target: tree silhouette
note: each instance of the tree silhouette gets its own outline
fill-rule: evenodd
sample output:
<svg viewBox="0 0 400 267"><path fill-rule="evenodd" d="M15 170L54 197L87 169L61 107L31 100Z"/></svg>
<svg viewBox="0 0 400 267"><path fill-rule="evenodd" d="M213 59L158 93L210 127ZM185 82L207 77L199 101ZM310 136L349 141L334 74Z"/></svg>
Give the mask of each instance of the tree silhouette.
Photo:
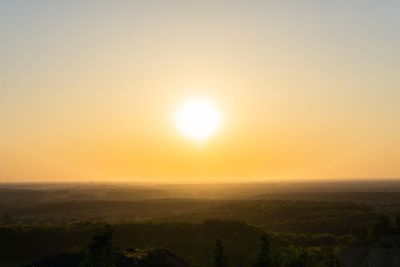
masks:
<svg viewBox="0 0 400 267"><path fill-rule="evenodd" d="M400 232L400 214L397 214L395 218L396 228L397 232Z"/></svg>
<svg viewBox="0 0 400 267"><path fill-rule="evenodd" d="M262 235L260 238L260 246L259 251L252 266L253 267L267 267L274 266L273 258L272 255L269 241L266 235Z"/></svg>
<svg viewBox="0 0 400 267"><path fill-rule="evenodd" d="M106 225L101 229L97 229L92 239L91 243L88 247L86 253L84 261L84 267L115 267L114 251L112 243L113 231L110 225Z"/></svg>
<svg viewBox="0 0 400 267"><path fill-rule="evenodd" d="M373 228L373 232L374 238L378 238L382 236L382 235L389 234L391 231L389 220L389 217L385 215L380 215L376 223Z"/></svg>
<svg viewBox="0 0 400 267"><path fill-rule="evenodd" d="M342 267L344 266L342 262L339 258L334 248L332 247L327 247L323 249L322 253L323 259L321 263L320 261L320 265L322 264L323 266L330 267Z"/></svg>
<svg viewBox="0 0 400 267"><path fill-rule="evenodd" d="M310 255L306 250L302 249L300 251L299 249L296 259L288 266L293 267L310 267L315 265L312 262L311 256Z"/></svg>
<svg viewBox="0 0 400 267"><path fill-rule="evenodd" d="M227 258L225 255L222 243L220 239L218 239L220 238L216 239L215 249L214 254L215 252L214 259L214 267L228 267L229 265Z"/></svg>

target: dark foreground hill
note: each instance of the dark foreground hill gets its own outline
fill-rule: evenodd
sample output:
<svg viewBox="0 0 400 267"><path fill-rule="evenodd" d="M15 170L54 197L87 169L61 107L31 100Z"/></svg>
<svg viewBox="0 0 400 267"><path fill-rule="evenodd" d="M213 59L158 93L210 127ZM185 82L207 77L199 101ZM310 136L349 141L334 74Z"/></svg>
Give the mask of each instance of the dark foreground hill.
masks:
<svg viewBox="0 0 400 267"><path fill-rule="evenodd" d="M186 262L167 250L163 249L128 249L123 252L115 254L115 267L157 267L161 266L166 267L188 267ZM65 253L55 256L47 257L37 261L24 267L80 267L84 261L84 257L82 253L70 254Z"/></svg>
<svg viewBox="0 0 400 267"><path fill-rule="evenodd" d="M217 238L222 239L226 253L233 265L242 266L257 252L259 238L263 231L255 227L246 224L242 222L210 220L200 224L178 223L150 223L113 225L114 232L113 243L118 251L128 247L143 248L164 248L185 260L188 264L206 267L213 265L213 249ZM62 253L76 253L84 249L90 243L96 228L101 227L101 224L78 224L74 225L48 225L26 226L10 226L0 227L0 266L23 266L50 255L58 255Z"/></svg>

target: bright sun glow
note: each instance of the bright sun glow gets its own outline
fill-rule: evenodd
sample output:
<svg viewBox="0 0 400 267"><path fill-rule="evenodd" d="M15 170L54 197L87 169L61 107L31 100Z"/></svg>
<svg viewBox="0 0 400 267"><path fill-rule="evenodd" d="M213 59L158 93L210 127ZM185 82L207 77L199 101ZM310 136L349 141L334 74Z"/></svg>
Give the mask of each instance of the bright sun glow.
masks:
<svg viewBox="0 0 400 267"><path fill-rule="evenodd" d="M208 101L204 99L193 99L183 104L179 109L176 116L176 120L177 126L180 132L185 136L195 140L203 140L208 138L214 134L219 130L221 123L221 116L218 110L215 105Z"/></svg>

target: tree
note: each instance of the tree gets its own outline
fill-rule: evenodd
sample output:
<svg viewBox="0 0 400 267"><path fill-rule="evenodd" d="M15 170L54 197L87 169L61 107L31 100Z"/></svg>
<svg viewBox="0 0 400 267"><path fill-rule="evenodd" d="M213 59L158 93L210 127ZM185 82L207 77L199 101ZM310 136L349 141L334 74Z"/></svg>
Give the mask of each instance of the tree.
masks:
<svg viewBox="0 0 400 267"><path fill-rule="evenodd" d="M288 265L291 267L310 267L315 265L312 263L312 259L310 254L304 249L300 249L297 254L297 256L295 260L291 263Z"/></svg>
<svg viewBox="0 0 400 267"><path fill-rule="evenodd" d="M274 266L273 258L272 255L269 241L266 235L262 235L260 238L260 246L259 251L252 266L253 267L267 267Z"/></svg>
<svg viewBox="0 0 400 267"><path fill-rule="evenodd" d="M395 218L396 226L398 232L400 232L400 214L397 214Z"/></svg>
<svg viewBox="0 0 400 267"><path fill-rule="evenodd" d="M229 265L227 258L225 255L222 243L220 239L216 239L215 249L214 254L215 254L214 259L214 266L217 267L228 267Z"/></svg>
<svg viewBox="0 0 400 267"><path fill-rule="evenodd" d="M374 238L378 238L386 234L389 234L391 231L389 220L389 217L384 215L380 215L373 229L373 234Z"/></svg>
<svg viewBox="0 0 400 267"><path fill-rule="evenodd" d="M101 229L97 229L92 239L91 243L87 248L85 257L84 262L84 267L115 267L114 249L112 244L113 230L110 225L106 225Z"/></svg>
<svg viewBox="0 0 400 267"><path fill-rule="evenodd" d="M344 265L343 263L338 256L334 248L332 247L326 247L322 249L322 258L323 258L321 262L319 262L318 266L331 267L343 267Z"/></svg>

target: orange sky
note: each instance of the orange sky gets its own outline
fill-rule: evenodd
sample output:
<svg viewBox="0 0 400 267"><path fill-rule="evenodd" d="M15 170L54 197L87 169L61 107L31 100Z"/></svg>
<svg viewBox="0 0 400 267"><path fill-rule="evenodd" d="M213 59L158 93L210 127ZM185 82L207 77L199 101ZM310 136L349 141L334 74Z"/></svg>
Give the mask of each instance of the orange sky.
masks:
<svg viewBox="0 0 400 267"><path fill-rule="evenodd" d="M73 181L208 182L236 182L296 180L301 179L400 178L400 82L398 75L400 56L399 19L393 2L366 3L360 7L355 3L315 3L305 0L293 5L255 1L245 1L236 3L205 1L190 4L178 1L149 3L88 1L84 3L55 3L50 0L33 3L0 3L0 32L2 40L0 56L0 181ZM207 98L216 103L224 118L221 130L213 137L201 144L185 138L177 131L174 118L177 108L188 99L197 96Z"/></svg>

